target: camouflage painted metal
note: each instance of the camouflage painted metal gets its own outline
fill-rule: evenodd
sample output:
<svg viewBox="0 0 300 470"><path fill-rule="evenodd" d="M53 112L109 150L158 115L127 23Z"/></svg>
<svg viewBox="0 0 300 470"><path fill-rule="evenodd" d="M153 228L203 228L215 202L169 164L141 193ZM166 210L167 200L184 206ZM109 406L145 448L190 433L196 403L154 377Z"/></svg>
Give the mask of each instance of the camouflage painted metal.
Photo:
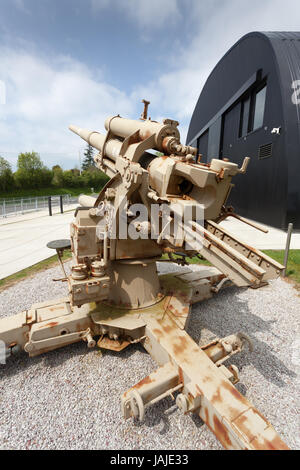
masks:
<svg viewBox="0 0 300 470"><path fill-rule="evenodd" d="M237 367L223 364L233 355L239 353L246 347L253 348L246 333L238 332L200 347L186 332L192 304L210 298L226 285L259 287L282 273L284 267L252 247L248 246L222 227L219 222L234 212L225 207L234 176L245 172L250 159L245 159L241 168L226 160L213 159L210 164L201 164L196 149L181 144L177 122L169 119L159 123L147 118L149 102L145 101L141 120L130 120L115 116L105 120L106 136L70 125L70 129L100 151L95 158L96 166L111 178L97 198L81 195L71 228L71 247L73 254L72 272L68 279L69 297L33 305L31 309L0 321L0 339L5 342L8 354L20 348L33 356L80 341L85 341L89 348L98 347L120 352L130 345L140 343L158 364L159 368L123 394L121 400L123 417L143 419L146 409L163 398L176 394L176 404L183 413L197 412L226 449L288 449L271 425L233 386L240 380ZM186 265L186 256L201 256L212 263L214 267L203 266L197 273L187 268L176 274L158 275L155 262L164 254L168 257L165 261ZM156 237L151 237L153 225L150 214L142 221L132 209L136 204L143 204L149 214L156 210L158 221L155 228ZM179 212L188 208L190 216L186 223L175 224ZM124 216L126 229L135 231L140 237L120 236ZM203 226L199 225L196 208L201 205L204 222ZM161 210L162 204L167 205L169 211L166 219ZM191 235L201 238L201 245L190 241ZM164 153L160 156L149 153L151 149ZM125 199L130 205L124 205Z"/></svg>

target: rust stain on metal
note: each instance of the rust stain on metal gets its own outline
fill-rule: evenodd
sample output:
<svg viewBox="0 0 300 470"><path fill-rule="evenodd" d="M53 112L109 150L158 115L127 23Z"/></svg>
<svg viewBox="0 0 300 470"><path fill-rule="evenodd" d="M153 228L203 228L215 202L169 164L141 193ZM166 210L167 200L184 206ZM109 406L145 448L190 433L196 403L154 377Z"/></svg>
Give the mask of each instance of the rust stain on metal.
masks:
<svg viewBox="0 0 300 470"><path fill-rule="evenodd" d="M106 336L103 336L105 337L99 339L97 343L97 344L99 348L111 350L116 352L120 352L130 345L129 341L123 340L115 340L111 339Z"/></svg>
<svg viewBox="0 0 300 470"><path fill-rule="evenodd" d="M175 328L170 325L167 325L163 326L163 328L164 332L168 334L172 332L174 329Z"/></svg>
<svg viewBox="0 0 300 470"><path fill-rule="evenodd" d="M237 418L237 421L235 421L235 425L239 428L238 429L246 435L249 441L250 442L254 440L256 436L251 431L249 427L248 418L248 417L244 415L244 414Z"/></svg>
<svg viewBox="0 0 300 470"><path fill-rule="evenodd" d="M50 322L45 325L43 325L39 327L40 329L45 328L53 328L59 324L58 322Z"/></svg>
<svg viewBox="0 0 300 470"><path fill-rule="evenodd" d="M211 430L211 428L209 420L209 412L207 408L205 408L205 420L206 424L210 427Z"/></svg>
<svg viewBox="0 0 300 470"><path fill-rule="evenodd" d="M229 436L228 430L227 429L224 425L217 417L218 416L214 416L213 419L214 427L214 431L217 437L225 448L233 447L232 446L232 442Z"/></svg>
<svg viewBox="0 0 300 470"><path fill-rule="evenodd" d="M201 378L202 382L205 382L203 383L207 382L211 382L214 380L209 376L205 376Z"/></svg>
<svg viewBox="0 0 300 470"><path fill-rule="evenodd" d="M175 308L174 306L170 305L169 308L171 311L172 315L174 315L176 317L186 317L189 311L189 309L185 308L184 307L181 311L176 309Z"/></svg>
<svg viewBox="0 0 300 470"><path fill-rule="evenodd" d="M178 367L178 369L179 383L180 383L184 385L184 379L183 372L181 367Z"/></svg>
<svg viewBox="0 0 300 470"><path fill-rule="evenodd" d="M248 406L249 404L245 397L238 392L234 386L229 383L225 381L223 381L222 386L227 390L237 399Z"/></svg>
<svg viewBox="0 0 300 470"><path fill-rule="evenodd" d="M258 438L255 438L251 443L252 448L256 450L290 450L290 448L281 440L279 436L276 436L273 440L269 441L270 440L263 439L261 443L258 440Z"/></svg>
<svg viewBox="0 0 300 470"><path fill-rule="evenodd" d="M155 380L151 379L150 376L148 376L146 377L136 384L133 388L138 389L142 387L144 385L149 384L153 382L155 382Z"/></svg>
<svg viewBox="0 0 300 470"><path fill-rule="evenodd" d="M162 331L160 329L156 328L152 330L154 331L153 332L159 339L163 337L164 335Z"/></svg>
<svg viewBox="0 0 300 470"><path fill-rule="evenodd" d="M53 312L57 310L64 310L65 307L63 305L61 306L51 307L48 309L52 312Z"/></svg>
<svg viewBox="0 0 300 470"><path fill-rule="evenodd" d="M220 388L218 388L215 394L212 396L211 401L213 403L221 402L223 401L222 399L221 392Z"/></svg>
<svg viewBox="0 0 300 470"><path fill-rule="evenodd" d="M185 350L188 344L187 339L184 337L179 337L177 340L178 342L174 344L173 345L173 349L175 354L182 355L182 354ZM179 342L180 344L177 343Z"/></svg>

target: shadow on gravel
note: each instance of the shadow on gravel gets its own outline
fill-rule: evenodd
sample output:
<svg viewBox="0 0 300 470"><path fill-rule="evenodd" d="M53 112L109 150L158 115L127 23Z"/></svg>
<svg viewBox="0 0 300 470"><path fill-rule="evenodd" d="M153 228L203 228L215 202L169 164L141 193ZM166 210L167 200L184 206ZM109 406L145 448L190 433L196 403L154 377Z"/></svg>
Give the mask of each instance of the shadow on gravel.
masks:
<svg viewBox="0 0 300 470"><path fill-rule="evenodd" d="M249 353L246 349L242 353L232 357L229 361L237 365L240 370L246 365L251 364L269 381L280 387L285 387L284 376L296 378L295 372L287 367L275 354L273 349L270 345L256 337L256 332L266 332L276 338L281 338L273 331L276 327L276 320L268 321L254 314L249 310L247 301L242 300L238 295L242 292L241 288L231 287L221 292L213 298L203 302L194 306L191 315L188 332L198 344L200 340L202 345L208 342L201 342L201 330L204 328L208 330L215 336L221 338L241 331L249 335L253 343L254 351ZM246 391L239 390L244 394Z"/></svg>
<svg viewBox="0 0 300 470"><path fill-rule="evenodd" d="M285 386L284 376L296 377L295 373L286 366L275 354L271 346L254 335L258 332L267 332L275 337L279 337L272 331L277 321L266 321L250 312L247 302L238 297L242 290L238 288L232 287L222 291L211 299L195 305L192 310L189 325L188 332L198 345L201 335L201 330L204 328L210 331L213 335L221 338L237 332L242 331L249 335L253 342L254 350L251 354L246 351L239 355L233 356L232 361L240 370L246 365L251 364L269 381L281 387ZM81 342L31 358L24 352L14 357L9 358L5 366L0 365L0 378L15 375L21 373L30 366L43 362L46 366L54 368L58 367L75 356L85 356L95 353L95 349L88 349L85 343ZM120 361L127 359L137 350L147 354L140 344L130 346L121 352L115 352L107 350L102 350L103 355L118 357ZM245 394L245 389L240 391Z"/></svg>
<svg viewBox="0 0 300 470"><path fill-rule="evenodd" d="M178 412L178 408L175 402L170 398L172 397L168 397L153 405L145 410L145 416L143 422L141 422L134 418L134 425L137 427L141 427L146 426L150 428L157 426L161 424L161 428L158 434L163 435L167 434L170 429L171 425L169 421L170 416ZM193 421L195 426L199 429L206 425L198 415L194 413L190 413L189 418Z"/></svg>
<svg viewBox="0 0 300 470"><path fill-rule="evenodd" d="M48 367L53 369L62 365L69 360L78 357L80 361L80 356L84 359L89 355L101 352L97 347L94 349L88 349L85 342L79 342L40 355L35 357L29 357L27 353L23 352L9 358L8 359L6 365L0 365L0 378L13 376L23 372L27 369L38 364L44 364ZM137 349L141 352L148 353L139 345L132 345L119 353L117 352L106 350L101 350L103 356L110 356L117 357L121 360L129 359L130 357Z"/></svg>
<svg viewBox="0 0 300 470"><path fill-rule="evenodd" d="M162 426L158 434L163 435L167 434L170 428L169 418L173 413L177 412L177 407L172 399L168 397L153 405L145 410L145 416L143 421L141 423L138 419L134 419L134 425L137 427L141 427L146 426L150 428L157 426L161 424Z"/></svg>

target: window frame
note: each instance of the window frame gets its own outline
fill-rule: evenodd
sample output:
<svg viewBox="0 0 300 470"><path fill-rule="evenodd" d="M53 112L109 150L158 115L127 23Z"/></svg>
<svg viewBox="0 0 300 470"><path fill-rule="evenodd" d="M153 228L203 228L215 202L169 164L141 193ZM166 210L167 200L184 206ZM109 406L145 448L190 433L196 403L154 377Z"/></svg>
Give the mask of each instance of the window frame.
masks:
<svg viewBox="0 0 300 470"><path fill-rule="evenodd" d="M262 83L260 87L255 90L252 97L251 110L251 119L249 122L249 128L250 132L253 132L263 127L264 123L265 106L266 102L267 91L267 87L266 83ZM256 111L257 95L264 89L265 89L264 110L262 122L262 124L254 129L255 115Z"/></svg>
<svg viewBox="0 0 300 470"><path fill-rule="evenodd" d="M247 137L250 133L254 132L260 129L264 126L264 122L265 110L267 94L267 81L265 77L261 82L246 93L241 99L241 111L239 129L239 138L243 138ZM254 129L254 122L256 107L256 98L258 93L264 89L265 87L266 89L264 107L264 112L262 125ZM244 120L244 115L245 103L250 99L249 108L247 128L247 132L243 134Z"/></svg>

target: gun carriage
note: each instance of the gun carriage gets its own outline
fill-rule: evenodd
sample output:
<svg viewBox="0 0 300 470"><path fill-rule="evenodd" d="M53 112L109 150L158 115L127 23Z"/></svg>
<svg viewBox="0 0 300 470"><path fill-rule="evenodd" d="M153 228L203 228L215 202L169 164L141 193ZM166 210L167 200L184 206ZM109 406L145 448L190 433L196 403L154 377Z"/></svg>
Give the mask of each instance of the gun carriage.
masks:
<svg viewBox="0 0 300 470"><path fill-rule="evenodd" d="M85 341L89 348L98 347L120 352L131 344L140 343L159 365L158 369L124 393L121 402L123 417L143 419L147 407L168 396L176 394L176 404L183 413L197 412L226 449L288 449L271 425L234 386L239 380L237 367L224 364L231 356L241 352L245 346L251 347L251 342L246 333L238 332L201 347L196 344L186 331L192 304L210 298L226 285L259 287L280 275L283 267L263 253L244 243L221 226L220 222L229 216L237 216L226 204L232 185L232 178L246 171L250 159L246 157L241 168L225 159L214 159L208 164L202 164L196 149L180 143L177 121L166 119L159 123L147 118L147 108L149 103L145 101L145 108L140 120L129 120L118 116L110 117L105 121L106 135L72 126L71 130L99 151L95 158L96 167L111 178L97 197L81 196L71 228L71 245L73 260L71 275L67 278L69 292L66 298L46 301L16 315L0 320L0 339L5 342L8 355L22 348L32 357L79 341ZM197 272L188 269L172 274L158 275L156 263L163 255L172 262L187 266L186 257L199 256L209 261L214 266L204 266ZM58 246L59 254L66 245Z"/></svg>

